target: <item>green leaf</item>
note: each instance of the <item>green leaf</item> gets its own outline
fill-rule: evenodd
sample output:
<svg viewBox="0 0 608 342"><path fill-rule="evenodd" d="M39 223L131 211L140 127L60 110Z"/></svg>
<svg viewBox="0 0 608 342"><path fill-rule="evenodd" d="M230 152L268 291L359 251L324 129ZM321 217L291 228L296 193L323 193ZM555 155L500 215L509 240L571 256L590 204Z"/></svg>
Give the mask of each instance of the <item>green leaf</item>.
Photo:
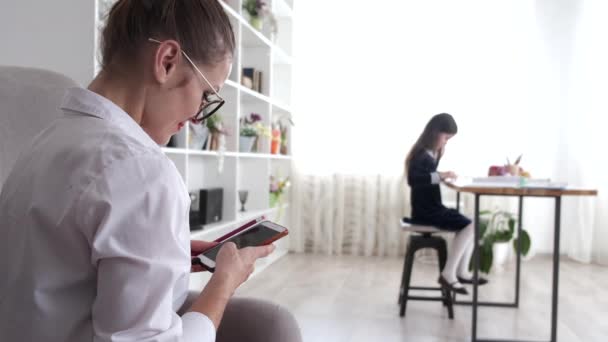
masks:
<svg viewBox="0 0 608 342"><path fill-rule="evenodd" d="M508 242L512 239L513 235L512 231L508 231L502 230L504 231L499 231L494 234L494 242Z"/></svg>
<svg viewBox="0 0 608 342"><path fill-rule="evenodd" d="M480 271L484 272L485 273L489 273L490 270L492 265L493 259L493 253L492 244L483 244L480 249Z"/></svg>
<svg viewBox="0 0 608 342"><path fill-rule="evenodd" d="M485 233L486 233L489 222L484 220L485 221L480 220L479 223L479 236L482 238L484 238Z"/></svg>
<svg viewBox="0 0 608 342"><path fill-rule="evenodd" d="M512 236L514 234L515 228L516 220L512 218L509 218L508 223L509 230Z"/></svg>
<svg viewBox="0 0 608 342"><path fill-rule="evenodd" d="M479 212L479 216L483 216L490 215L492 212L489 210L483 210Z"/></svg>
<svg viewBox="0 0 608 342"><path fill-rule="evenodd" d="M527 231L523 230L522 229L521 242L521 254L525 256L529 253L531 246L531 239ZM513 240L513 246L516 253L517 253L518 240L517 238Z"/></svg>

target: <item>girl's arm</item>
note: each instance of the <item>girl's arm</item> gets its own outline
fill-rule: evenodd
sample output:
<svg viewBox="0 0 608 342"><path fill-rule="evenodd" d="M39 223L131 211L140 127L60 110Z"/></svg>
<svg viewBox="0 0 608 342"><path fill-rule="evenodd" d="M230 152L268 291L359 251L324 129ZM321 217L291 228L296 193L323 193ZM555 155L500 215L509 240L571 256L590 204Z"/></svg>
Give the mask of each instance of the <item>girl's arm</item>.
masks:
<svg viewBox="0 0 608 342"><path fill-rule="evenodd" d="M415 157L411 160L408 172L408 183L411 187L422 186L426 186L434 184L438 184L441 180L439 175L436 171L436 167L433 159L425 154L420 155Z"/></svg>

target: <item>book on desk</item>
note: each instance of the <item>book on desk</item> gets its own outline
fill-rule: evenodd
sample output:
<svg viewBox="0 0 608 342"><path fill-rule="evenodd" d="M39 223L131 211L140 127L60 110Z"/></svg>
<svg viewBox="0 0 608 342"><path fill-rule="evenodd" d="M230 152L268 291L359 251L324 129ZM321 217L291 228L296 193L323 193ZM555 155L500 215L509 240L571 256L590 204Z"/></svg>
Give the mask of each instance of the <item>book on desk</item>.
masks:
<svg viewBox="0 0 608 342"><path fill-rule="evenodd" d="M490 176L486 177L460 177L451 183L458 186L481 187L502 187L525 188L552 189L566 189L568 184L564 182L556 182L549 179L540 179L528 178L517 176Z"/></svg>

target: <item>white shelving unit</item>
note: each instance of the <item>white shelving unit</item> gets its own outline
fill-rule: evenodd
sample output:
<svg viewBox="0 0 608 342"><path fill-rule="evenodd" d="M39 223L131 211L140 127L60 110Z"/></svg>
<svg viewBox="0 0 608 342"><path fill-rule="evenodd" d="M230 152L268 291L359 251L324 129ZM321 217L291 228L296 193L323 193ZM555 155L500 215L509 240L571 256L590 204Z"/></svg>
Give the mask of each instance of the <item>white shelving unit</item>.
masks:
<svg viewBox="0 0 608 342"><path fill-rule="evenodd" d="M289 228L289 191L284 198L284 202L272 209L269 203L270 175L283 178L291 175L291 147L288 142L287 154L271 154L270 137L260 140L257 153L239 153L239 119L253 112L261 115L263 125L269 127L277 118L286 116L293 117L291 109L291 48L293 0L267 0L276 18L279 33L273 38L268 21L264 25L264 29L259 31L250 25L246 14L242 7L243 0L220 1L231 21L235 34L237 46L232 72L219 94L227 101L218 114L222 116L224 126L229 133L225 138L225 150L220 152L191 149L189 134L190 128L188 123L176 138L179 148L167 147L162 149L176 165L189 191L196 191L202 188L224 188L222 221L205 226L203 230L191 232L191 239L214 240L242 224L263 215ZM262 71L262 90L258 92L241 85L241 70L246 66ZM256 273L261 272L268 265L287 253L288 237L277 242L277 250L271 257L261 260L256 268ZM96 0L97 22L96 27L102 28L104 13L115 0ZM191 277L191 288L200 288L211 275L199 274ZM240 212L239 190L249 191L245 212ZM95 38L98 44L99 30ZM291 127L287 135L291 137Z"/></svg>

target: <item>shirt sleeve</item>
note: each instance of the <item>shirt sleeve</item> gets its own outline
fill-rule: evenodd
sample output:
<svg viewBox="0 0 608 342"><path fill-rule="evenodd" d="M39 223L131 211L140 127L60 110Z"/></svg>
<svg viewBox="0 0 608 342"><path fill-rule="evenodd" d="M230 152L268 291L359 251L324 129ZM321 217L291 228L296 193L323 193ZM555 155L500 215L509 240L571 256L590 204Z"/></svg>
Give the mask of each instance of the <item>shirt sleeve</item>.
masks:
<svg viewBox="0 0 608 342"><path fill-rule="evenodd" d="M187 192L176 169L165 157L152 154L117 161L104 170L103 174L89 186L80 206L83 213L83 223L93 228L91 247L91 262L97 269L97 284L96 295L92 308L92 317L95 342L121 341L154 342L184 341L211 342L215 340L215 328L209 318L200 313L188 313L181 318L175 311L174 299L181 295L179 291L187 291L190 263L189 232L187 218L189 207Z"/></svg>
<svg viewBox="0 0 608 342"><path fill-rule="evenodd" d="M440 184L441 180L440 176L438 172L432 172L431 175L431 184Z"/></svg>

